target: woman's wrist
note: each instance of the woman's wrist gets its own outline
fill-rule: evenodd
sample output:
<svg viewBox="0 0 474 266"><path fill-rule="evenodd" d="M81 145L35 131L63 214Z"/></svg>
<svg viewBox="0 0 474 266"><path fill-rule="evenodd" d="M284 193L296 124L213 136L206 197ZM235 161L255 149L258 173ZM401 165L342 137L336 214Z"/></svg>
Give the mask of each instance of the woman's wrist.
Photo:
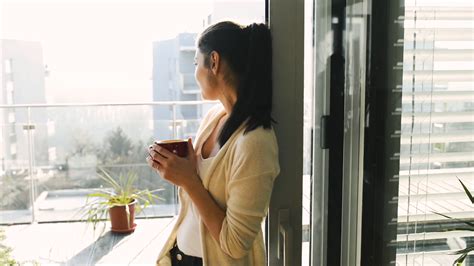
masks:
<svg viewBox="0 0 474 266"><path fill-rule="evenodd" d="M196 187L201 185L202 187L202 183L200 178L197 173L196 173L187 180L182 186L185 191L189 193L191 191L196 189Z"/></svg>

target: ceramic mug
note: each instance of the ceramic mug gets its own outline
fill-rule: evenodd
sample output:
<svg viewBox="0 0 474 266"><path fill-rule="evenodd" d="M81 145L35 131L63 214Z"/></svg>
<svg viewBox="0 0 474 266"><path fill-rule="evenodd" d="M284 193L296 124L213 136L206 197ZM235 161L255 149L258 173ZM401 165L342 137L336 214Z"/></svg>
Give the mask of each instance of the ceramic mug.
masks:
<svg viewBox="0 0 474 266"><path fill-rule="evenodd" d="M171 152L172 152L181 157L186 157L188 154L188 144L187 140L184 140L179 139L175 140L167 140L155 141L155 143Z"/></svg>

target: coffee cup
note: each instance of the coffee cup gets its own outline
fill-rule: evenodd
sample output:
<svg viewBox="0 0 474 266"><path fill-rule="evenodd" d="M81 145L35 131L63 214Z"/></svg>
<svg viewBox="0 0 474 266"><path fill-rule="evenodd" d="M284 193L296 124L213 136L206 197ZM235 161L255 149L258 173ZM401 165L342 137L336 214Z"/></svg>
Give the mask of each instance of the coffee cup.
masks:
<svg viewBox="0 0 474 266"><path fill-rule="evenodd" d="M179 156L182 157L186 157L188 154L188 145L187 140L177 139L175 140L167 140L155 141L156 144Z"/></svg>

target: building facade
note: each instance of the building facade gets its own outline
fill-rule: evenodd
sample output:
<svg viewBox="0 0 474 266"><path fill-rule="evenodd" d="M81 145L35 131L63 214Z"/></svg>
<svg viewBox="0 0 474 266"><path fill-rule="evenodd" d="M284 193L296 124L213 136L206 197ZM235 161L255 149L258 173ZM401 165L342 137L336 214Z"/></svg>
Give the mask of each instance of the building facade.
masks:
<svg viewBox="0 0 474 266"><path fill-rule="evenodd" d="M43 54L41 44L36 42L13 40L0 40L0 60L2 67L0 72L1 76L1 83L0 104L4 105L21 104L29 104L34 103L38 104L45 103L45 67L43 61ZM48 138L46 126L47 119L46 110L37 108L32 108L28 110L27 108L2 108L0 111L0 145L2 146L0 155L1 163L1 170L5 171L13 169L22 170L28 167L29 152L33 152L36 165L48 162Z"/></svg>

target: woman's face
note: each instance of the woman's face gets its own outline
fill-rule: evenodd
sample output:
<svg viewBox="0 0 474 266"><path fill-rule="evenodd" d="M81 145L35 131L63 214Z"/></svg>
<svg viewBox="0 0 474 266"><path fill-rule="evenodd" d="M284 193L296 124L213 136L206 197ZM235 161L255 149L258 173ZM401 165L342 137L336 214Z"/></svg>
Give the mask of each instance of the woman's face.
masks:
<svg viewBox="0 0 474 266"><path fill-rule="evenodd" d="M218 92L216 84L216 79L209 67L205 65L205 55L198 50L197 48L195 56L195 61L194 63L196 67L195 70L195 78L199 87L200 87L202 96L205 100L218 100Z"/></svg>

